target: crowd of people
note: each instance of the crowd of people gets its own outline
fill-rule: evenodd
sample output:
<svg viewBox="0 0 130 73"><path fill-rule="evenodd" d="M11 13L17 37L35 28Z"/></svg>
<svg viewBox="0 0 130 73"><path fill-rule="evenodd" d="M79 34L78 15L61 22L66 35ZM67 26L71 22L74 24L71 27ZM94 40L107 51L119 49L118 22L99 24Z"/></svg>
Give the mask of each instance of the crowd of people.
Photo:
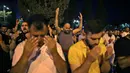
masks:
<svg viewBox="0 0 130 73"><path fill-rule="evenodd" d="M130 40L130 31L129 27L127 27L123 30L119 30L115 29L115 30L110 29L102 30L104 29L98 30L96 30L92 28L89 24L84 25L84 29L82 28L83 26L83 16L80 12L79 16L80 22L79 27L75 29L71 28L71 27L70 23L65 23L63 27L59 27L58 19L59 13L60 8L57 8L56 11L55 17L55 21L54 25L50 25L42 14L36 14L31 16L28 21L22 21L22 22L17 19L16 24L14 28L10 29L5 25L1 25L0 30L0 67L1 65L0 73L130 73L130 54L129 50ZM20 29L18 28L20 25Z"/></svg>

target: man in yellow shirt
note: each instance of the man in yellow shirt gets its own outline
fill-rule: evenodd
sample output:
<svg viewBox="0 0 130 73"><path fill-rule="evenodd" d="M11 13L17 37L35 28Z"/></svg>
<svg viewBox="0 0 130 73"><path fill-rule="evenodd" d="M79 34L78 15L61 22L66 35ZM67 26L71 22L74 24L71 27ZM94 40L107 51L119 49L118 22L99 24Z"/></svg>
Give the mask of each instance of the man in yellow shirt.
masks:
<svg viewBox="0 0 130 73"><path fill-rule="evenodd" d="M96 37L95 39L91 37L97 33L98 32L92 32L92 29L87 25L86 25L84 30L85 30L86 35L86 39L84 40L82 40L71 46L69 51L68 58L70 66L72 73L109 73L110 69L110 65L109 58L111 57L112 53L112 48L110 47L105 47L105 45L101 43L99 43L99 41ZM91 33L96 33L94 34Z"/></svg>

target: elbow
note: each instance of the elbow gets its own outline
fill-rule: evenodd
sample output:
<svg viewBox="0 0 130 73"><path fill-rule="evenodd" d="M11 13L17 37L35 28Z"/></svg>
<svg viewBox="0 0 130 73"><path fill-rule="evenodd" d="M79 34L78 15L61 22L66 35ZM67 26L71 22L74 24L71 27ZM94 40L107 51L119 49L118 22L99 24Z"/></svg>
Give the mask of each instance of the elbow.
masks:
<svg viewBox="0 0 130 73"><path fill-rule="evenodd" d="M82 30L82 27L79 27L79 31Z"/></svg>

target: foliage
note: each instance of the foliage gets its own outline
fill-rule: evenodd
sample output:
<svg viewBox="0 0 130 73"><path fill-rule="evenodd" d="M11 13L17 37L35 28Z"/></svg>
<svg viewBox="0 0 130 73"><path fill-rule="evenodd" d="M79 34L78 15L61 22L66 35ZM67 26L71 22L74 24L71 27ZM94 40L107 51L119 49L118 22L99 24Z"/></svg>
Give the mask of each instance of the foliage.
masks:
<svg viewBox="0 0 130 73"><path fill-rule="evenodd" d="M18 3L19 8L21 13L24 18L26 18L31 15L36 14L44 14L47 19L50 19L50 24L54 23L55 13L56 8L59 7L60 9L59 20L60 24L63 20L65 18L63 16L64 12L68 6L69 0L52 0L54 1L50 0L19 0Z"/></svg>

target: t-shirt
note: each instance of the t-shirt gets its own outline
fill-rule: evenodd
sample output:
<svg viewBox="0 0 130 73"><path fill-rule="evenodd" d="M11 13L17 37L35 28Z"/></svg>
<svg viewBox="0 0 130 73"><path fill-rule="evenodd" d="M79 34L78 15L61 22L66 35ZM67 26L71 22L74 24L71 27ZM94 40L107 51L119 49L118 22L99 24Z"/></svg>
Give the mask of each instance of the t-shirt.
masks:
<svg viewBox="0 0 130 73"><path fill-rule="evenodd" d="M37 57L30 65L28 71L28 73L57 73L55 64L54 63L53 57L49 51L48 53L48 47L45 45L44 45L40 48L41 52L39 56L37 56ZM19 44L18 45L15 50L12 63L12 66L15 66L19 61L22 55L24 50L24 46L26 42L26 40L24 41ZM57 51L61 58L65 61L65 59L60 45L57 43ZM36 52L38 49L35 49L32 54L28 60L29 61L35 56Z"/></svg>
<svg viewBox="0 0 130 73"><path fill-rule="evenodd" d="M16 45L17 45L26 39L26 38L25 34L27 33L23 33L19 34L19 35L16 39Z"/></svg>
<svg viewBox="0 0 130 73"><path fill-rule="evenodd" d="M8 53L4 51L1 47L0 45L0 73L7 73L7 69L8 71L11 67L11 63L9 51ZM9 36L5 36L7 35L1 33L2 37L2 40L6 43L4 44L9 45Z"/></svg>
<svg viewBox="0 0 130 73"><path fill-rule="evenodd" d="M87 55L90 51L89 47L85 45L83 41L82 40L78 42L77 43L70 47L68 55L68 59L70 64L76 64L74 65L79 64L80 64L80 65L84 63L85 59L87 56ZM91 64L90 68L88 73L100 73L100 70L98 58L96 61ZM101 44L98 45L102 48L101 51L102 54L100 55L105 54L106 50L106 49L105 45Z"/></svg>
<svg viewBox="0 0 130 73"><path fill-rule="evenodd" d="M66 50L68 50L69 49L72 44L73 46L74 41L73 43L73 37L72 39L73 35L72 31L71 30L69 34L65 34L64 31L61 31L58 37L58 40L59 42L62 47L63 51Z"/></svg>

